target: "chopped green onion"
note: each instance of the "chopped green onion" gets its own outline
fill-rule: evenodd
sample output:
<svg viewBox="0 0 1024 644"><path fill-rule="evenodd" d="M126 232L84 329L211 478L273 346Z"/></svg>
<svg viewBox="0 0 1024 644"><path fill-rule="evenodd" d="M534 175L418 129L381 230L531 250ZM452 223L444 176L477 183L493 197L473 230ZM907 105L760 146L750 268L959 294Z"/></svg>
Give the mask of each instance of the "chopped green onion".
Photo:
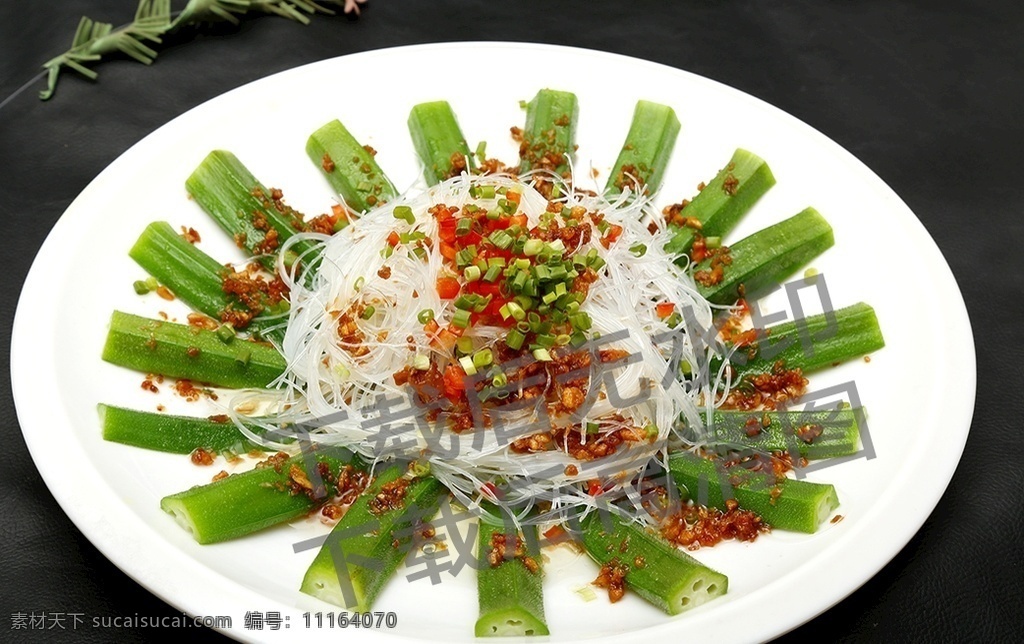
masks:
<svg viewBox="0 0 1024 644"><path fill-rule="evenodd" d="M574 328L581 331L586 331L590 329L592 325L592 321L588 313L584 312L580 312L571 316L570 321Z"/></svg>
<svg viewBox="0 0 1024 644"><path fill-rule="evenodd" d="M430 357L425 354L417 354L414 359L413 368L417 370L424 371L428 370L430 366Z"/></svg>
<svg viewBox="0 0 1024 644"><path fill-rule="evenodd" d="M483 279L488 282L495 282L500 276L502 272L502 266L492 265L488 267L486 274L484 274Z"/></svg>
<svg viewBox="0 0 1024 644"><path fill-rule="evenodd" d="M517 302L513 301L509 301L503 306L507 307L512 317L514 317L518 322L526 318L526 312Z"/></svg>
<svg viewBox="0 0 1024 644"><path fill-rule="evenodd" d="M235 328L230 324L223 324L218 327L216 332L220 340L226 344L232 342L236 336Z"/></svg>
<svg viewBox="0 0 1024 644"><path fill-rule="evenodd" d="M361 314L361 318L365 320L369 320L375 313L375 307L371 305L368 305Z"/></svg>
<svg viewBox="0 0 1024 644"><path fill-rule="evenodd" d="M508 382L506 374L502 372L500 372L492 378L492 385L495 387L502 387L506 386Z"/></svg>
<svg viewBox="0 0 1024 644"><path fill-rule="evenodd" d="M138 295L144 295L150 292L151 290L148 286L145 281L138 280L133 283L133 288Z"/></svg>
<svg viewBox="0 0 1024 644"><path fill-rule="evenodd" d="M541 324L541 320L539 315L535 312L529 312L527 319L530 327L530 331L537 332Z"/></svg>
<svg viewBox="0 0 1024 644"><path fill-rule="evenodd" d="M642 257L646 254L647 250L647 246L642 243L638 243L630 247L630 251L637 257Z"/></svg>
<svg viewBox="0 0 1024 644"><path fill-rule="evenodd" d="M504 230L498 230L491 234L488 239L496 246L502 250L506 250L511 247L514 241L512 237Z"/></svg>
<svg viewBox="0 0 1024 644"><path fill-rule="evenodd" d="M470 356L466 356L459 359L459 363L462 368L467 375L471 376L476 374L477 370Z"/></svg>
<svg viewBox="0 0 1024 644"><path fill-rule="evenodd" d="M509 199L502 199L498 200L498 207L506 213L511 214L515 212L519 205Z"/></svg>
<svg viewBox="0 0 1024 644"><path fill-rule="evenodd" d="M656 425L652 424L649 424L644 427L644 431L648 439L653 439L658 437L659 431Z"/></svg>
<svg viewBox="0 0 1024 644"><path fill-rule="evenodd" d="M473 282L479 280L481 277L481 271L479 267L475 265L470 265L463 270L463 275L467 282Z"/></svg>
<svg viewBox="0 0 1024 644"><path fill-rule="evenodd" d="M394 218L406 221L407 223L411 225L415 223L415 217L412 210L409 206L399 205L394 208L393 213Z"/></svg>
<svg viewBox="0 0 1024 644"><path fill-rule="evenodd" d="M434 319L435 315L433 309L428 308L422 310L418 313L417 318L420 323L425 325Z"/></svg>
<svg viewBox="0 0 1024 644"><path fill-rule="evenodd" d="M470 233L472 228L472 220L468 218L460 218L456 226L456 236L462 236L466 235Z"/></svg>
<svg viewBox="0 0 1024 644"><path fill-rule="evenodd" d="M705 247L708 249L716 249L721 247L721 237L716 236L712 237L705 237Z"/></svg>
<svg viewBox="0 0 1024 644"><path fill-rule="evenodd" d="M493 199L495 196L495 186L491 185L482 185L478 187L478 194L479 198L488 199Z"/></svg>
<svg viewBox="0 0 1024 644"><path fill-rule="evenodd" d="M488 366L493 363L493 354L490 348L485 348L478 351L472 356L473 364L478 368L482 368Z"/></svg>
<svg viewBox="0 0 1024 644"><path fill-rule="evenodd" d="M550 348L554 346L556 342L556 338L554 335L547 333L537 335L536 340L537 344L544 348Z"/></svg>
<svg viewBox="0 0 1024 644"><path fill-rule="evenodd" d="M475 150L475 154L479 162L482 163L486 160L486 141L480 141L478 145Z"/></svg>
<svg viewBox="0 0 1024 644"><path fill-rule="evenodd" d="M532 353L535 359L539 361L551 361L552 359L547 349L543 348L537 348L539 349L534 349Z"/></svg>
<svg viewBox="0 0 1024 644"><path fill-rule="evenodd" d="M149 276L144 282L145 286L151 291L154 291L158 289L159 285L158 281L155 277Z"/></svg>
<svg viewBox="0 0 1024 644"><path fill-rule="evenodd" d="M523 254L527 256L534 256L539 254L544 249L544 242L539 239L531 238L526 241L523 251Z"/></svg>
<svg viewBox="0 0 1024 644"><path fill-rule="evenodd" d="M592 422L586 422L586 434L591 435L598 433L599 429L599 424Z"/></svg>
<svg viewBox="0 0 1024 644"><path fill-rule="evenodd" d="M527 276L525 272L519 272L514 276L511 287L514 291L521 292L524 288L527 282Z"/></svg>
<svg viewBox="0 0 1024 644"><path fill-rule="evenodd" d="M468 327L470 322L470 317L471 315L469 311L460 309L455 311L452 317L452 323L453 325L463 329Z"/></svg>
<svg viewBox="0 0 1024 644"><path fill-rule="evenodd" d="M514 297L514 301L525 311L528 311L533 308L534 302L530 297L523 295L518 295Z"/></svg>
<svg viewBox="0 0 1024 644"><path fill-rule="evenodd" d="M493 295L489 295L484 298L477 297L477 304L473 307L473 311L477 313L482 313L487 307L490 303L493 298Z"/></svg>
<svg viewBox="0 0 1024 644"><path fill-rule="evenodd" d="M474 349L473 341L472 338L463 336L456 341L456 348L458 352L467 355L471 354Z"/></svg>
<svg viewBox="0 0 1024 644"><path fill-rule="evenodd" d="M505 340L508 347L513 350L519 350L522 346L525 340L526 336L518 327L516 328L510 329L507 334Z"/></svg>

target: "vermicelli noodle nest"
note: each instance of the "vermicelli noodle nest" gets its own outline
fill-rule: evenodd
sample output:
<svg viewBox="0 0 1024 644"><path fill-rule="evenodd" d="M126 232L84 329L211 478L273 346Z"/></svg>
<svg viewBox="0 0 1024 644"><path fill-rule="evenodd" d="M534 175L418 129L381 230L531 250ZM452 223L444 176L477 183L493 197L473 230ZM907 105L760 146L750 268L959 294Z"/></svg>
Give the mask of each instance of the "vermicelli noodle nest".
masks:
<svg viewBox="0 0 1024 644"><path fill-rule="evenodd" d="M301 239L318 242L317 256L302 258L306 269L287 273L291 295L290 318L281 348L289 366L278 382L271 406L279 421L309 430L308 439L320 444L344 446L374 461L394 456L429 462L430 470L468 507L484 498L514 507L521 517L539 500L551 501L551 510L595 502L584 482L601 479L603 496L625 494L651 460L663 457L667 440L680 423L697 427L714 402L714 383L702 385L683 379L679 365L707 364L709 349L665 322L656 305L671 302L703 329L712 326L712 307L700 296L689 273L663 250L670 236L662 217L656 217L649 198L626 191L612 200L578 192L552 177L564 207L580 206L623 228L620 237L606 249L596 234L574 253L597 252L604 262L579 309L591 317L590 341L604 349L624 349L632 357L590 382L590 404L581 419L549 414L542 396L507 413L495 406L488 426L475 422L473 430L456 433L442 421L429 422L410 388L395 384L395 374L417 362L451 360L451 353L435 343L418 315L428 308L441 327L450 322L455 312L453 300L439 297L437 278L450 273L438 244L438 222L428 209L439 204L460 208L470 203L491 209L497 201L472 196L474 185L513 189L521 193L519 210L535 228L549 203L526 179L502 175L462 175L371 210L331 237L309 233L294 236L281 254ZM581 440L593 440L624 427L657 427L657 439L624 442L609 457L579 462L562 448L527 454L512 451L511 440L560 426L582 423L592 429ZM474 324L466 333L481 348L501 343L507 328ZM422 244L400 243L387 252L394 234L431 240ZM278 447L288 446L247 430L250 439ZM411 208L412 223L395 216L395 207ZM345 322L358 343L346 342L338 330ZM483 493L497 483L503 485L501 499Z"/></svg>

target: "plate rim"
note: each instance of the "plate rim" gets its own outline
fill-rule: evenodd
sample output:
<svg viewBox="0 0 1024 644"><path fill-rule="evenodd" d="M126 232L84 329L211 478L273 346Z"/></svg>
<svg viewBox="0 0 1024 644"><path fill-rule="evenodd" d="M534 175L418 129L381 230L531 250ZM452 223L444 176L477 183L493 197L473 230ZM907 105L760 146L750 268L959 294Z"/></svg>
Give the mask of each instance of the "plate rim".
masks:
<svg viewBox="0 0 1024 644"><path fill-rule="evenodd" d="M768 636L776 637L808 622L844 599L873 577L906 546L933 512L949 484L961 458L971 426L976 399L977 379L976 350L968 311L952 270L924 225L896 192L851 152L809 124L759 98L722 82L654 61L593 49L549 44L495 41L457 41L386 47L329 58L284 70L230 89L178 115L132 145L107 166L71 202L46 237L34 259L20 293L12 327L10 366L13 397L21 431L38 472L64 513L101 553L123 572L165 602L191 615L203 615L200 598L173 593L174 587L134 558L136 553L126 536L104 529L79 506L67 486L80 471L55 466L52 455L54 448L40 434L39 421L31 412L33 393L30 385L39 365L23 340L39 328L32 319L32 292L37 292L46 273L45 260L66 237L76 222L70 217L105 181L170 130L169 126L239 92L251 91L251 86L272 83L275 78L316 66L329 66L378 57L407 54L426 49L512 49L563 52L600 58L612 58L633 64L660 68L663 73L686 75L692 81L726 89L734 98L745 100L800 127L844 161L864 181L875 184L897 208L902 208L930 244L927 250L936 256L943 271L935 278L946 284L949 295L955 295L957 310L949 326L962 327L965 332L959 348L969 367L958 370L963 404L949 425L958 428L955 441L941 444L944 467L927 470L929 475L914 519L903 523L898 536L884 539L870 557L862 557L853 585L845 584L844 589L816 595L810 609L804 608L797 619L777 619ZM666 623L611 637L628 641L680 628L686 620L666 620ZM244 631L233 629L216 629L231 637L258 641L269 639L267 631ZM267 599L228 577L214 575L243 595ZM159 547L198 565L197 561L158 538ZM372 637L405 639L404 636L374 630ZM147 534L154 529L136 516L137 527ZM234 601L233 615L246 603ZM112 492L106 482L100 479L94 483ZM803 565L825 555L825 549ZM61 464L74 466L73 454L71 460Z"/></svg>

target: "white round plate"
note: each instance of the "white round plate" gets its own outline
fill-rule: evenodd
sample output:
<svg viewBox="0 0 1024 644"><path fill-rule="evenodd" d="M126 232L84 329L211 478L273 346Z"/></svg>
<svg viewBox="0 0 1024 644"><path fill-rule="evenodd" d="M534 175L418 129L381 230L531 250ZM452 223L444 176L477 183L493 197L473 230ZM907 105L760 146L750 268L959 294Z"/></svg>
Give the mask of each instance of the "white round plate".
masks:
<svg viewBox="0 0 1024 644"><path fill-rule="evenodd" d="M852 382L869 415L874 455L813 472L809 478L836 484L843 521L826 524L815 536L775 532L749 544L727 543L695 553L703 562L729 575L729 595L672 619L631 595L612 607L603 595L587 603L575 590L595 578L595 566L562 547L552 550L545 581L545 600L552 641L604 637L627 641L685 634L687 640L745 641L769 639L814 617L855 590L888 562L923 524L951 478L968 433L975 395L975 357L968 317L953 276L933 241L901 199L857 159L820 133L768 104L713 81L660 65L606 53L531 44L462 43L397 48L347 56L290 70L236 89L178 117L131 148L95 179L71 205L46 240L28 276L16 315L11 362L18 417L38 470L69 517L108 558L151 591L191 615L230 615L230 636L253 640L291 639L306 630L303 612L338 611L297 591L314 549L294 554L293 543L327 529L311 520L223 544L200 547L159 508L160 497L207 481L224 466L195 467L185 458L103 442L95 413L98 402L197 415L212 413L205 403L186 404L165 386L158 396L140 389L141 375L105 363L99 358L110 314L115 308L152 317L161 311L184 320L182 304L133 294L132 281L145 276L126 253L146 224L157 219L198 229L202 248L222 261L240 260L239 252L185 194L184 180L212 148L231 149L265 184L281 188L290 204L311 216L329 210L334 196L303 150L308 134L337 117L361 140L379 150L378 161L400 189L413 184L419 170L405 121L413 103L449 99L471 145L486 139L489 155L513 161L517 153L508 129L524 120L519 104L544 86L568 90L579 95L578 173L595 171L602 186L627 130L637 98L673 105L683 125L659 205L689 197L742 146L767 159L778 181L729 238L737 239L813 205L833 224L837 245L812 263L825 277L836 308L864 300L875 307L888 346L872 356L811 377L811 389ZM400 570L374 608L397 613L397 628L346 630L346 637L381 638L397 635L449 642L472 640L477 610L474 570L465 567L458 575L410 582ZM279 611L286 620L281 630L244 630L246 611ZM768 311L789 310L779 292L765 305Z"/></svg>

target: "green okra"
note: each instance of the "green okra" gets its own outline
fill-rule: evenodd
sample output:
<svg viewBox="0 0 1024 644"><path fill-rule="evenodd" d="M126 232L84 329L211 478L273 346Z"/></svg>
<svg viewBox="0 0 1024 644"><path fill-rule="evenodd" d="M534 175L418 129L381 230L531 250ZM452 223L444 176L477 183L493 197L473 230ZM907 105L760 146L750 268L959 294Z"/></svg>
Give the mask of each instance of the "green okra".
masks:
<svg viewBox="0 0 1024 644"><path fill-rule="evenodd" d="M227 268L188 241L165 221L151 222L144 230L129 252L129 256L191 308L217 319L228 305L241 306L238 302L223 290L223 280Z"/></svg>
<svg viewBox="0 0 1024 644"><path fill-rule="evenodd" d="M409 131L417 153L424 165L424 177L429 185L434 185L458 174L464 169L472 170L476 167L467 143L450 105L446 100L416 104L412 109L408 121Z"/></svg>
<svg viewBox="0 0 1024 644"><path fill-rule="evenodd" d="M884 347L884 339L874 309L866 303L858 303L841 309L767 327L756 343L734 354L730 362L739 377L773 371L777 362L788 369L800 368L803 373L811 373L852 359L861 357Z"/></svg>
<svg viewBox="0 0 1024 644"><path fill-rule="evenodd" d="M265 448L247 439L226 416L192 417L141 411L103 404L98 404L98 410L104 439L110 441L158 451L182 454L188 454L199 448L215 452L230 451L237 454ZM261 434L264 429L255 424L247 424L248 429Z"/></svg>
<svg viewBox="0 0 1024 644"><path fill-rule="evenodd" d="M570 92L542 88L527 105L527 113L520 146L520 157L519 172L524 173L536 168L548 169L561 176L568 171L575 152L575 136L579 110L577 96Z"/></svg>
<svg viewBox="0 0 1024 644"><path fill-rule="evenodd" d="M742 149L737 149L727 165L681 210L681 214L700 223L700 234L705 237L721 237L729 233L754 204L775 184L775 179L767 163L755 154ZM674 226L674 236L665 247L666 252L675 255L686 255L690 250L698 231L692 226Z"/></svg>
<svg viewBox="0 0 1024 644"><path fill-rule="evenodd" d="M681 452L669 456L670 475L686 496L700 504L726 510L726 501L734 498L740 508L754 512L773 528L808 533L814 533L839 505L839 499L832 485L773 476L769 473L747 469L740 465L725 468L720 461L710 460L689 452Z"/></svg>
<svg viewBox="0 0 1024 644"><path fill-rule="evenodd" d="M320 474L322 467L316 464L324 463L335 480L340 470L347 466L364 470L362 462L350 452L337 446L291 457L280 463L228 476L220 480L164 497L161 501L161 508L168 513L201 544L215 543L247 535L303 516L331 498L335 492ZM320 468L315 473L311 468ZM302 482L311 486L307 489ZM296 487L302 490L296 494Z"/></svg>
<svg viewBox="0 0 1024 644"><path fill-rule="evenodd" d="M350 507L329 535L304 576L300 591L330 603L361 613L370 610L374 602L405 557L414 540L418 521L427 521L434 515L446 489L438 480L430 476L411 478L404 464L395 464L381 471L366 491ZM408 486L402 500L395 506L378 506L374 500L404 477Z"/></svg>
<svg viewBox="0 0 1024 644"><path fill-rule="evenodd" d="M273 346L237 339L226 343L216 332L196 327L142 317L116 311L112 315L102 357L105 361L142 372L192 380L217 386L232 388L253 388L266 387L285 371L287 362Z"/></svg>
<svg viewBox="0 0 1024 644"><path fill-rule="evenodd" d="M728 256L732 263L725 263L721 254L703 260L693 268L699 294L714 304L732 304L742 297L752 297L780 283L797 269L832 246L834 241L832 228L816 210L808 208L794 216L751 235L729 246Z"/></svg>
<svg viewBox="0 0 1024 644"><path fill-rule="evenodd" d="M228 269L181 236L167 222L153 222L147 226L129 252L129 256L188 306L219 321L224 310L248 312L247 306L224 290L224 280ZM245 328L279 340L283 338L285 318L279 314L261 312L250 321Z"/></svg>
<svg viewBox="0 0 1024 644"><path fill-rule="evenodd" d="M544 618L541 560L537 525L526 525L514 537L520 539L524 552L523 557L513 557L514 548L510 526L494 525L481 521L479 525L478 552L479 567L477 581L480 616L476 623L475 630L476 637L549 635L549 630ZM505 535L505 556L497 559L496 566L490 555L495 535Z"/></svg>
<svg viewBox="0 0 1024 644"><path fill-rule="evenodd" d="M332 187L344 200L346 205L355 212L364 212L396 198L397 190L376 162L375 154L359 143L340 121L334 120L315 131L307 140L306 151L311 160L318 166Z"/></svg>
<svg viewBox="0 0 1024 644"><path fill-rule="evenodd" d="M728 588L728 580L726 576L702 564L667 541L627 519L609 513L593 512L580 522L582 543L589 556L602 566L625 566L626 592L632 591L655 606L672 615L694 608L726 593Z"/></svg>
<svg viewBox="0 0 1024 644"><path fill-rule="evenodd" d="M605 194L609 196L617 195L627 188L645 194L654 194L660 187L680 130L680 124L672 107L642 100L636 103L629 132L613 167L605 188Z"/></svg>
<svg viewBox="0 0 1024 644"><path fill-rule="evenodd" d="M805 411L762 411L716 410L701 442L711 447L715 446L732 450L749 450L763 454L782 452L812 460L851 455L858 451L860 433L858 420L863 418L864 409L858 408Z"/></svg>
<svg viewBox="0 0 1024 644"><path fill-rule="evenodd" d="M261 263L270 270L274 269L276 251L290 238L304 229L303 215L273 199L272 191L259 182L233 153L222 150L214 150L203 160L186 181L186 188L191 196L224 231L241 247L260 258ZM291 251L300 256L313 248L311 242L303 241L292 246Z"/></svg>

